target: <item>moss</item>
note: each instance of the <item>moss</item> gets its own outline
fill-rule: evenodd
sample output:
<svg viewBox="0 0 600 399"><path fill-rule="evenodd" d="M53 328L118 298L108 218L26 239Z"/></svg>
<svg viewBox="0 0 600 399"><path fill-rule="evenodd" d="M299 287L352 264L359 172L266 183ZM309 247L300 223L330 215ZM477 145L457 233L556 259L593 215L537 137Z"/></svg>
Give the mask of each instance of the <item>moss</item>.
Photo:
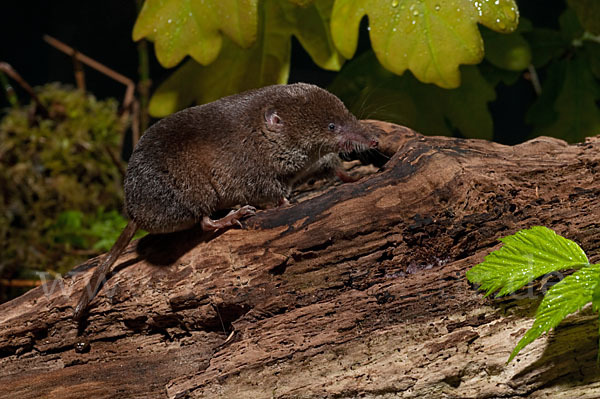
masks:
<svg viewBox="0 0 600 399"><path fill-rule="evenodd" d="M11 278L27 275L30 270L52 271L63 273L82 261L106 248L125 223L125 219L119 214L122 202L122 184L119 169L108 151L119 157L121 123L119 119L117 102L113 100L100 101L80 91L55 84L50 84L37 89L38 96L49 111L50 119L35 115L34 105L10 109L0 123L0 278Z"/></svg>

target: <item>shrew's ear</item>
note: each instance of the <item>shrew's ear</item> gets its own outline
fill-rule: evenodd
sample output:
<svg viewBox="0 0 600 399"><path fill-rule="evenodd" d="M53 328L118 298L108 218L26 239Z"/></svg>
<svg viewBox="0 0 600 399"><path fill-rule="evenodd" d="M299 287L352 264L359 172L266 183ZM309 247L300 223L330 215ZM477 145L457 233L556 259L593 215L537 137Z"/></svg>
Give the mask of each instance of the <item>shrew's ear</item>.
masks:
<svg viewBox="0 0 600 399"><path fill-rule="evenodd" d="M264 115L265 123L266 127L270 130L275 131L279 130L283 125L283 121L274 108L269 108L265 110Z"/></svg>

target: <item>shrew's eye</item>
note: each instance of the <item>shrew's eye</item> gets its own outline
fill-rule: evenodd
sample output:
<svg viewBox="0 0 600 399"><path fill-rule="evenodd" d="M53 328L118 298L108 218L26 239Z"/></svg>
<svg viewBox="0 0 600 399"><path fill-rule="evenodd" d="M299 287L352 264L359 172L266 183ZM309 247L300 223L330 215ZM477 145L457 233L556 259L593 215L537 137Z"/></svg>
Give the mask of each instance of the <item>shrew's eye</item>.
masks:
<svg viewBox="0 0 600 399"><path fill-rule="evenodd" d="M336 126L334 123L329 123L328 128L330 131L334 131Z"/></svg>

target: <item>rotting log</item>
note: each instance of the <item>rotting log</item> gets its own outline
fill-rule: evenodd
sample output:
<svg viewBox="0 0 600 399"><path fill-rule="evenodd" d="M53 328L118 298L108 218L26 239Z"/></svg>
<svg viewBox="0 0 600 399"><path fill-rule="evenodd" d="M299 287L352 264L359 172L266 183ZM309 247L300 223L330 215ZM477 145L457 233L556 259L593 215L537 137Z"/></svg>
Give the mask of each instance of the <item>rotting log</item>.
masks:
<svg viewBox="0 0 600 399"><path fill-rule="evenodd" d="M400 126L370 120L371 125L382 129L380 151L392 157L380 170L354 183L318 187L302 192L292 206L262 211L245 222L246 229L234 229L211 236L197 230L145 238L130 245L92 305L87 321L78 328L71 320L73 307L97 260L91 260L62 280L50 282L0 307L0 397L13 398L163 398L389 398L600 397L600 372L596 365L598 328L590 309L570 317L554 332L525 348L515 361L505 364L510 352L530 324L540 299L539 284L503 301L485 298L465 280L465 272L498 246L498 238L535 225L544 225L579 243L596 262L600 236L600 185L596 178L600 165L600 139L594 137L576 146L544 136L513 147L483 141L423 136ZM74 348L88 341L90 346L80 354Z"/></svg>

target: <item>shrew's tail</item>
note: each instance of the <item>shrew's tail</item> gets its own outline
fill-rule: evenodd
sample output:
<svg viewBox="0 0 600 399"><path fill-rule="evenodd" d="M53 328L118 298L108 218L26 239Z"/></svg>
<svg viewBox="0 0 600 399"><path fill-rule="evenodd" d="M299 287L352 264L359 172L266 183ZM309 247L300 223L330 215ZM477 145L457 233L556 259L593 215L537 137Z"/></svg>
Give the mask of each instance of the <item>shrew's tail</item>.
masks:
<svg viewBox="0 0 600 399"><path fill-rule="evenodd" d="M135 222L129 221L127 225L120 235L115 243L102 260L101 264L97 267L84 290L75 309L73 317L74 320L79 321L87 309L88 305L95 296L104 282L111 267L115 262L129 243L137 231L138 228Z"/></svg>

